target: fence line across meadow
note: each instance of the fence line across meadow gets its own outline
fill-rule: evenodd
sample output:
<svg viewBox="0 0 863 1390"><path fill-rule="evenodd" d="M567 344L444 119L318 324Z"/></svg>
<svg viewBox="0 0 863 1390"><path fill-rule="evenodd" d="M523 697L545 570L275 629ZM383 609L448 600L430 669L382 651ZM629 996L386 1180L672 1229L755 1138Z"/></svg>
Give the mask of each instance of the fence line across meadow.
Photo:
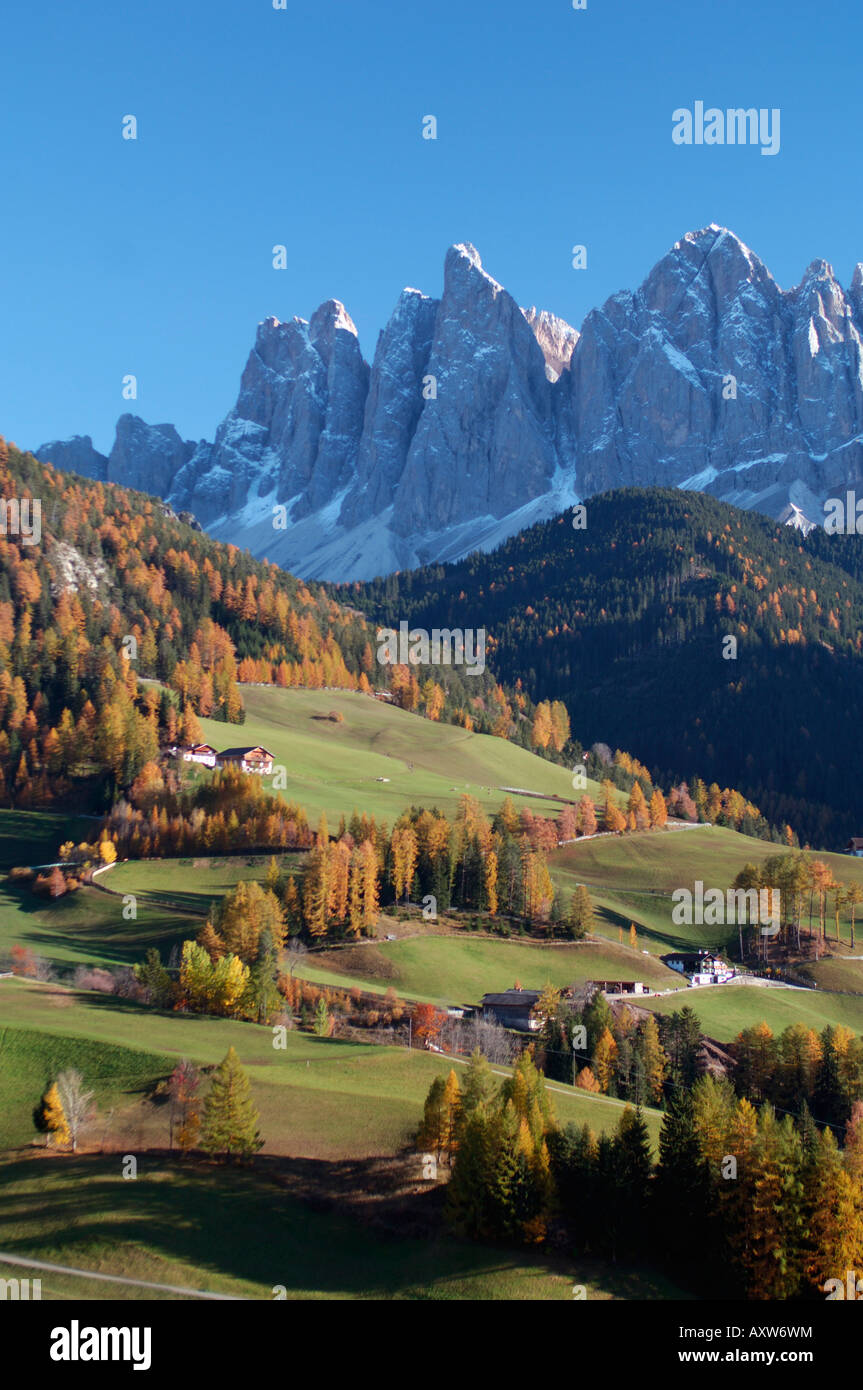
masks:
<svg viewBox="0 0 863 1390"><path fill-rule="evenodd" d="M224 1301L247 1301L240 1295L226 1294L135 1279L129 1277L98 1272L15 1256L0 1251L0 1264L9 1265L120 1285L142 1288L194 1298Z"/></svg>

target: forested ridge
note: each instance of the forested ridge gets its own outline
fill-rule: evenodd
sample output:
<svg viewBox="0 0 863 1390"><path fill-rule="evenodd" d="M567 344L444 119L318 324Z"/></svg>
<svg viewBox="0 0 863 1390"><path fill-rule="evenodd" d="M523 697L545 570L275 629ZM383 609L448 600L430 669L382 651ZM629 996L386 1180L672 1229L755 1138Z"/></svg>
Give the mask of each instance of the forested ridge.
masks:
<svg viewBox="0 0 863 1390"><path fill-rule="evenodd" d="M503 684L521 684L532 700L559 699L566 703L574 733L585 747L598 740L630 749L663 784L691 775L738 787L775 824L789 822L804 841L835 849L860 828L857 788L863 764L861 738L863 706L863 574L859 537L800 532L700 494L665 489L626 489L593 498L586 505L586 528L574 530L571 512L518 534L493 552L330 590L381 621L430 627L486 627L489 665ZM736 658L725 658L728 637L736 639Z"/></svg>
<svg viewBox="0 0 863 1390"><path fill-rule="evenodd" d="M158 498L57 470L0 439L0 496L5 524L0 530L0 803L31 807L69 798L74 784L92 781L95 804L108 804L166 744L200 739L199 715L240 725L245 719L241 685L251 682L312 689L389 690L395 703L410 712L528 743L530 701L523 695L511 700L488 672L468 676L462 667L408 667L378 663L375 630L363 614L269 562L216 539L178 517ZM39 525L28 535L15 516L38 504Z"/></svg>
<svg viewBox="0 0 863 1390"><path fill-rule="evenodd" d="M700 495L654 491L613 493L589 503L587 530L574 531L567 517L530 529L490 555L398 575L371 584L335 587L306 583L187 524L156 498L60 472L0 440L0 490L4 499L39 499L42 533L32 545L10 528L0 536L0 800L23 807L62 799L82 776L100 782L109 801L169 742L200 738L198 715L243 723L243 682L364 691L386 688L403 709L505 738L563 761L599 741L638 751L646 787L688 779L737 789L771 821L820 846L835 846L856 829L853 769L860 766L861 581L856 537L801 536ZM470 676L463 667L389 666L376 660L377 623L486 629L488 668ZM559 713L559 734L540 737L548 711ZM735 637L737 659L723 660L722 641Z"/></svg>

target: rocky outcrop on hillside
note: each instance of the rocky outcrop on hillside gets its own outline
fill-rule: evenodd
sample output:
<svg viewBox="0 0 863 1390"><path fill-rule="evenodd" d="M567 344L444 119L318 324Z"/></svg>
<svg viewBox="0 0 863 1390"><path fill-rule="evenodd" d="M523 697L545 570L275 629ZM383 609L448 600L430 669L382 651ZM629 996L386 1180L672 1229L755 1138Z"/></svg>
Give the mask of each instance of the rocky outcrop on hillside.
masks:
<svg viewBox="0 0 863 1390"><path fill-rule="evenodd" d="M108 458L94 449L92 438L87 435L81 436L77 435L65 441L55 441L44 444L34 451L36 457L43 462L51 462L56 468L99 480L105 480L107 476Z"/></svg>

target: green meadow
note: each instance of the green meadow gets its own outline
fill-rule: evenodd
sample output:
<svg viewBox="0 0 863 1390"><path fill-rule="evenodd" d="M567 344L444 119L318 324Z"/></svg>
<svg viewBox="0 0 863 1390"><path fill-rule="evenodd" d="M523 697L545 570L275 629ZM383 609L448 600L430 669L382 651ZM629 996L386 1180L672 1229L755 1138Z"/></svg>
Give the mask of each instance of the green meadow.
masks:
<svg viewBox="0 0 863 1390"><path fill-rule="evenodd" d="M20 945L62 967L78 965L130 966L142 960L148 946L157 945L166 956L173 945L196 933L202 925L201 920L175 909L139 902L135 920L123 918L123 900L88 886L55 900L34 895L26 885L19 886L0 880L0 955L7 955L13 945Z"/></svg>
<svg viewBox="0 0 863 1390"><path fill-rule="evenodd" d="M790 851L722 827L700 826L689 829L654 831L578 841L552 853L550 867L556 886L568 897L577 883L587 884L598 913L597 931L613 939L635 923L641 946L659 955L681 948L728 949L737 939L736 925L676 925L672 920L672 891L687 887L691 892L697 879L707 887L727 890L746 863L759 864L769 856ZM863 859L832 853L812 853L830 867L836 879L863 886ZM850 939L850 919L847 908L840 916L841 936L847 950ZM828 947L837 949L831 902L827 906ZM858 908L857 942L863 952L863 932Z"/></svg>
<svg viewBox="0 0 863 1390"><path fill-rule="evenodd" d="M100 875L101 886L113 893L134 895L138 902L172 906L190 913L206 915L210 908L241 881L264 881L272 856L286 875L296 872L301 866L304 856L301 852L271 856L267 854L150 860L135 860L118 863Z"/></svg>
<svg viewBox="0 0 863 1390"><path fill-rule="evenodd" d="M33 1060L16 1080L19 1068L10 1070L7 1104L17 1106L5 1144L23 1142L22 1119L40 1100L46 1048L62 1057L65 1040L85 1041L89 1046L128 1049L149 1055L147 1062L131 1057L127 1071L137 1087L128 1098L135 1115L118 1114L111 1133L126 1134L131 1126L147 1146L165 1146L168 1134L166 1108L148 1101L142 1105L138 1093L165 1076L185 1056L203 1067L218 1064L232 1044L251 1078L267 1152L314 1158L361 1157L396 1152L409 1142L421 1116L423 1103L433 1077L463 1065L428 1051L322 1038L296 1030L287 1033L285 1049L274 1047L274 1030L246 1023L184 1014L165 1014L104 995L15 980L0 981L0 1015L4 1028L32 1036ZM549 1083L560 1122L589 1123L598 1131L615 1127L623 1107L621 1102ZM653 1140L658 1136L659 1112L647 1111L646 1116ZM98 1083L102 1068L95 1056L92 1065L80 1069ZM110 1085L125 1072L119 1061L111 1063ZM27 1037L15 1039L16 1056L27 1050ZM43 1042L43 1033L59 1041Z"/></svg>
<svg viewBox="0 0 863 1390"><path fill-rule="evenodd" d="M4 1199L0 1212L0 1249L5 1253L134 1279L248 1299L271 1300L277 1295L294 1299L355 1299L572 1301L574 1284L584 1284L589 1300L679 1298L687 1295L649 1271L616 1268L613 1264L458 1242L446 1236L394 1235L376 1230L336 1207L322 1211L285 1193L278 1170L243 1170L171 1163L157 1156L141 1155L136 1181L121 1178L119 1155L64 1155L42 1161L16 1158L0 1161ZM43 1299L151 1299L175 1295L66 1275L0 1265L0 1275L40 1276Z"/></svg>
<svg viewBox="0 0 863 1390"><path fill-rule="evenodd" d="M66 839L82 840L88 837L98 823L98 818L43 811L13 810L4 807L0 811L0 872L5 872L17 865L34 865L56 861L59 845Z"/></svg>
<svg viewBox="0 0 863 1390"><path fill-rule="evenodd" d="M863 997L840 994L819 990L733 985L724 985L689 989L685 996L669 996L645 999L644 1005L655 1012L670 1013L686 1004L696 1013L706 1034L720 1041L732 1041L743 1028L766 1022L775 1035L794 1023L801 1023L819 1032L828 1024L843 1024L859 1034L863 1034Z"/></svg>
<svg viewBox="0 0 863 1390"><path fill-rule="evenodd" d="M571 800L584 793L573 792L571 772L506 741L425 719L359 693L330 690L319 691L243 686L246 722L238 729L211 720L200 720L204 739L220 749L228 743L263 744L286 771L287 785L283 795L305 807L311 820L325 811L332 828L355 808L392 824L407 806L423 804L454 815L461 795L470 793L492 814L506 797L503 786ZM553 802L513 795L513 803L543 814L552 814ZM591 781L587 788L598 800L601 788ZM326 717L331 712L343 715L343 723L329 721Z"/></svg>
<svg viewBox="0 0 863 1390"><path fill-rule="evenodd" d="M542 989L548 982L560 988L592 979L640 979L654 988L678 988L681 984L680 976L660 963L622 946L587 943L544 945L472 937L465 932L443 936L422 936L313 954L302 958L297 970L303 978L344 986L359 983L375 988L393 987L398 993L443 1005L475 1004L486 993L508 990L518 981L524 989Z"/></svg>

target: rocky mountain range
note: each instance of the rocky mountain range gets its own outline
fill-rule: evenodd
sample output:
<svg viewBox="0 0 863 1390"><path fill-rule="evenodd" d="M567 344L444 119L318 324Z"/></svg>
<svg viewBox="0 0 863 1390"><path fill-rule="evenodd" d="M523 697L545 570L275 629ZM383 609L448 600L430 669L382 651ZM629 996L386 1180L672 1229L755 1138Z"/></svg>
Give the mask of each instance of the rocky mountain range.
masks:
<svg viewBox="0 0 863 1390"><path fill-rule="evenodd" d="M406 288L379 339L371 365L364 360L353 323L341 302L328 300L307 320L264 319L244 369L237 401L210 441L184 441L172 425L151 425L128 413L120 418L111 455L98 454L88 436L42 445L35 453L56 466L157 494L178 511L192 512L211 533L276 561L299 575L332 580L360 579L493 547L522 528L610 487L658 485L697 490L802 526L823 521L823 500L860 484L863 473L863 264L844 291L826 261L813 261L798 286L783 291L760 260L731 232L714 224L680 239L636 291L621 291L588 315L580 331L548 312L522 308L485 269L471 244L455 245L447 252L440 300Z"/></svg>

